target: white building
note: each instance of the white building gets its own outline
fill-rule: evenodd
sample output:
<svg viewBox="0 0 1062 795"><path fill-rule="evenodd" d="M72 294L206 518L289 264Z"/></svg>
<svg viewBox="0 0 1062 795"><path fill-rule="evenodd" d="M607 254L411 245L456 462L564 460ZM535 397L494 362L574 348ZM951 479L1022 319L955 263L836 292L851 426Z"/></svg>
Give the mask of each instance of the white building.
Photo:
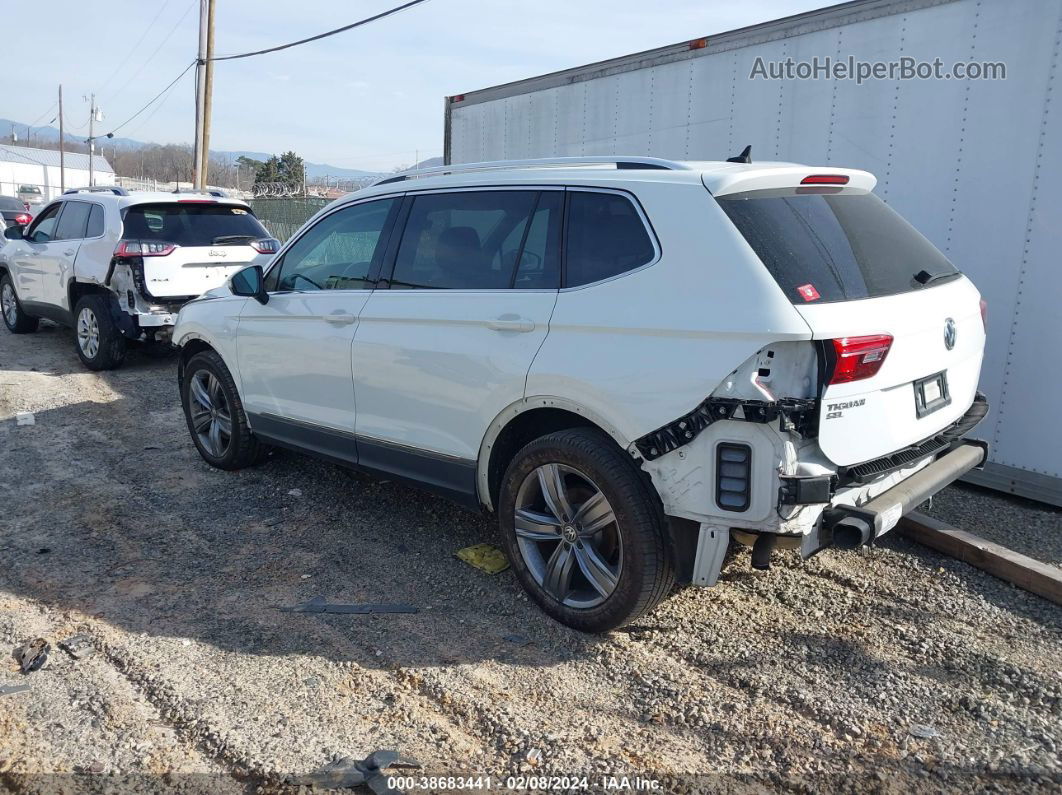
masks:
<svg viewBox="0 0 1062 795"><path fill-rule="evenodd" d="M48 201L61 193L60 154L57 150L43 149L9 145L0 145L0 195L17 196L21 186L38 186L43 201ZM64 154L65 166L65 184L67 188L88 186L90 182L89 175L89 155L68 152ZM115 181L115 175L112 167L102 155L93 156L93 185L112 185Z"/></svg>

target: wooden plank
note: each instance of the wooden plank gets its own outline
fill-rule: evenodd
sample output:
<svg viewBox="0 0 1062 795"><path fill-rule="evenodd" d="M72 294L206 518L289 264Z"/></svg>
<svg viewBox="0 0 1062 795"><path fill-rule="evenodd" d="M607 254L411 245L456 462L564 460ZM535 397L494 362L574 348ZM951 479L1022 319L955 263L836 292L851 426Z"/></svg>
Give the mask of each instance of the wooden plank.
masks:
<svg viewBox="0 0 1062 795"><path fill-rule="evenodd" d="M916 541L994 575L1021 588L1058 604L1062 604L1062 569L1050 565L1021 554L918 512L913 512L900 521L898 528L902 534Z"/></svg>

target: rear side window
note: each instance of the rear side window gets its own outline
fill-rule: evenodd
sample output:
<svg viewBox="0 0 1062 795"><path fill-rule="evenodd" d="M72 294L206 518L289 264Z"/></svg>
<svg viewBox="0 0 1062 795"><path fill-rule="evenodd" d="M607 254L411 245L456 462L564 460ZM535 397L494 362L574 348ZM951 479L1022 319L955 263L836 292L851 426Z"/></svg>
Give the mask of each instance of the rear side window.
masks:
<svg viewBox="0 0 1062 795"><path fill-rule="evenodd" d="M92 204L85 235L88 239L104 235L104 215L103 206Z"/></svg>
<svg viewBox="0 0 1062 795"><path fill-rule="evenodd" d="M208 203L174 202L170 203L132 205L126 209L124 217L124 238L134 240L149 240L167 242L182 246L203 246L244 244L257 239L271 236L248 208L222 204Z"/></svg>
<svg viewBox="0 0 1062 795"><path fill-rule="evenodd" d="M927 276L952 277L959 273L939 250L872 192L827 187L756 191L718 197L718 202L792 302L796 304L851 300L884 296L922 289ZM921 282L914 277L924 271Z"/></svg>
<svg viewBox="0 0 1062 795"><path fill-rule="evenodd" d="M460 289L465 290L557 287L559 227L562 200L561 191L467 191L421 195L414 198L398 251L391 285L393 289Z"/></svg>
<svg viewBox="0 0 1062 795"><path fill-rule="evenodd" d="M569 205L566 242L565 287L573 287L588 284L610 278L646 265L654 259L655 251L652 239L640 215L630 199L620 194L580 191L569 191Z"/></svg>
<svg viewBox="0 0 1062 795"><path fill-rule="evenodd" d="M92 205L85 202L70 201L66 202L55 233L54 239L62 240L73 239L80 239L86 237L85 230Z"/></svg>

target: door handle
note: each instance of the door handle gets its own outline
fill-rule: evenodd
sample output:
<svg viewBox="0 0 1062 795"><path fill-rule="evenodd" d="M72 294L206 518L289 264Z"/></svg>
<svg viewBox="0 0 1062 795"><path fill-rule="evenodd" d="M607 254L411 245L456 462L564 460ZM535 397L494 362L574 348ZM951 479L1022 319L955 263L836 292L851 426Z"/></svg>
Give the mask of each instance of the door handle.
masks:
<svg viewBox="0 0 1062 795"><path fill-rule="evenodd" d="M334 312L322 317L326 322L337 325L348 325L354 323L357 318L352 314L340 312Z"/></svg>
<svg viewBox="0 0 1062 795"><path fill-rule="evenodd" d="M63 252L65 256L70 256L74 254L75 250L71 249Z"/></svg>
<svg viewBox="0 0 1062 795"><path fill-rule="evenodd" d="M533 331L535 328L535 323L529 319L511 314L507 314L487 321L487 327L492 330L499 331L505 331L520 332L524 333Z"/></svg>
<svg viewBox="0 0 1062 795"><path fill-rule="evenodd" d="M40 251L32 250L29 253L29 255L34 257L38 257L42 254L41 253Z"/></svg>

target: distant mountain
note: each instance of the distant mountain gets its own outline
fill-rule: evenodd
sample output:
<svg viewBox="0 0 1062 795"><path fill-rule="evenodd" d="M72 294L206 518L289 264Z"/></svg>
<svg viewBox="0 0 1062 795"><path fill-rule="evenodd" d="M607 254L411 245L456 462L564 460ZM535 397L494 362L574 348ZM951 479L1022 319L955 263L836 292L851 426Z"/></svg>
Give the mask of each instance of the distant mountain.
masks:
<svg viewBox="0 0 1062 795"><path fill-rule="evenodd" d="M19 137L16 145L31 146L44 141L53 143L59 141L59 130L51 126L31 127L29 131L24 123L4 119L0 119L0 135L5 137L13 132ZM330 176L344 179L379 176L381 172L375 172L346 168L320 163L307 162L305 163L307 178L314 179ZM98 141L97 150L102 146L124 148L139 148L150 143L128 138L116 137ZM269 158L272 154L263 152L211 150L211 155L235 159L241 156L263 161ZM65 131L65 139L71 143L84 143L87 132L81 130L77 136Z"/></svg>

